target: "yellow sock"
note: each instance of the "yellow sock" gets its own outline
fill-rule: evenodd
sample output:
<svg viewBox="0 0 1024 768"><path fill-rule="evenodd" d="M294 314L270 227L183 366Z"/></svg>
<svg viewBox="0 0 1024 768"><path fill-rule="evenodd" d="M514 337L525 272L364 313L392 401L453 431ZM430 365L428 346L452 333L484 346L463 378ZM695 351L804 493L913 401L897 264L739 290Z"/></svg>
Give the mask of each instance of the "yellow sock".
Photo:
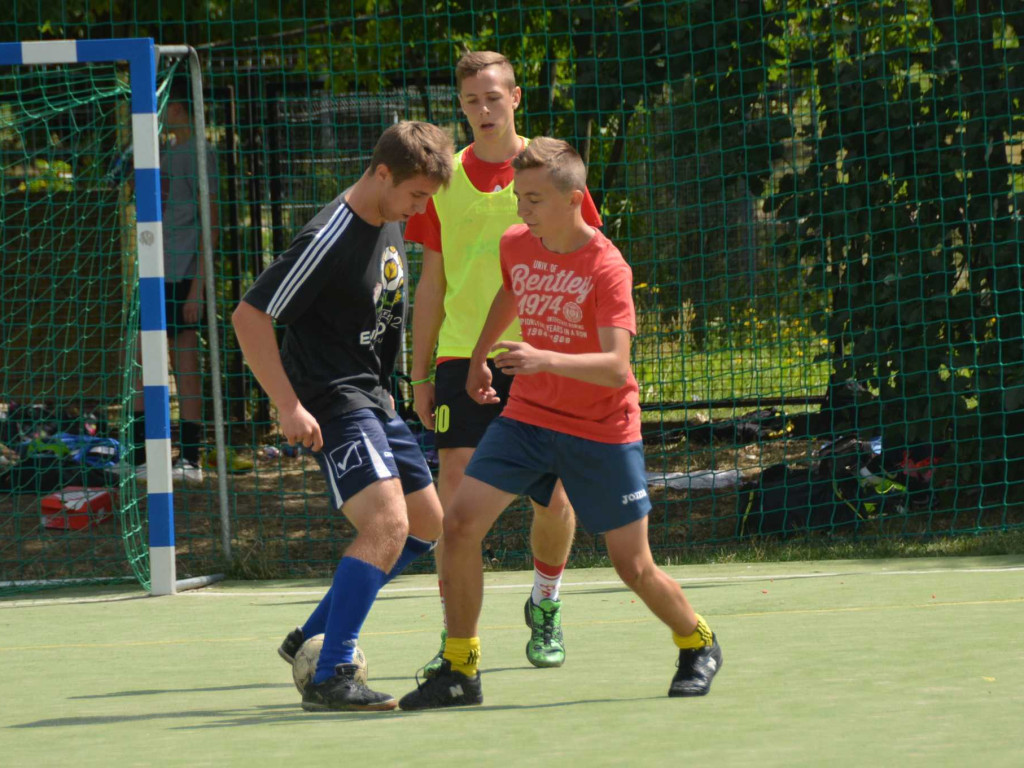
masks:
<svg viewBox="0 0 1024 768"><path fill-rule="evenodd" d="M681 649L696 649L712 645L713 641L713 635L711 630L703 618L698 614L696 614L697 622L697 627L690 635L683 636L673 632L673 639L677 647Z"/></svg>
<svg viewBox="0 0 1024 768"><path fill-rule="evenodd" d="M481 655L480 642L479 637L465 638L457 638L449 636L446 640L443 657L451 663L452 669L469 677L474 677L477 673Z"/></svg>

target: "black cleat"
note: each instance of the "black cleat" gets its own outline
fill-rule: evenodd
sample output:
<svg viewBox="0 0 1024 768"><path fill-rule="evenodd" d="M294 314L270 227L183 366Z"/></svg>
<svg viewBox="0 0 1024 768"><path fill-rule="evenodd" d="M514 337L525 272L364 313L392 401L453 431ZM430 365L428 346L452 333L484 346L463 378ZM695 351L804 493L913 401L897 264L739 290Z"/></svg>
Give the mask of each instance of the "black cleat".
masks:
<svg viewBox="0 0 1024 768"><path fill-rule="evenodd" d="M318 684L310 682L303 693L302 708L308 711L392 711L397 705L395 698L389 694L379 693L356 681L356 677L359 667L355 664L338 664L335 668L335 675Z"/></svg>
<svg viewBox="0 0 1024 768"><path fill-rule="evenodd" d="M455 707L471 705L479 705L483 703L482 689L479 672L471 678L452 669L450 661L444 660L439 670L431 677L418 685L417 689L407 694L400 700L399 705L403 710L416 710Z"/></svg>
<svg viewBox="0 0 1024 768"><path fill-rule="evenodd" d="M297 628L288 634L278 649L278 653L288 664L293 664L295 655L301 647L305 639L301 628Z"/></svg>
<svg viewBox="0 0 1024 768"><path fill-rule="evenodd" d="M722 651L713 633L711 645L696 649L681 649L677 665L678 669L673 679L668 693L669 697L685 697L706 695L710 689L712 680L722 665L723 661Z"/></svg>

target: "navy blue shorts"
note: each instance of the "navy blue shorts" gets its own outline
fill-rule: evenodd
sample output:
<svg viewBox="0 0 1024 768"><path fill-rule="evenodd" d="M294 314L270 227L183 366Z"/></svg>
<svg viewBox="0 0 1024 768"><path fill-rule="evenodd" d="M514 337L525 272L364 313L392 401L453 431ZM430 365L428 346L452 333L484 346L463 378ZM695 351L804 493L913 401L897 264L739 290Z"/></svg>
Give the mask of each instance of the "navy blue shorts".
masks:
<svg viewBox="0 0 1024 768"><path fill-rule="evenodd" d="M493 421L476 450L466 470L467 475L509 493L528 495L544 507L549 504L555 483L560 478L577 516L591 534L603 533L629 524L646 516L652 507L647 492L647 480L642 442L611 444L593 441L499 416Z"/></svg>
<svg viewBox="0 0 1024 768"><path fill-rule="evenodd" d="M397 477L401 482L404 495L409 495L432 484L431 473L418 443L403 420L397 417L388 422L368 408L356 410L338 417L320 426L324 444L321 451L313 453L319 463L327 483L328 491L335 509L340 509L346 500L378 480Z"/></svg>

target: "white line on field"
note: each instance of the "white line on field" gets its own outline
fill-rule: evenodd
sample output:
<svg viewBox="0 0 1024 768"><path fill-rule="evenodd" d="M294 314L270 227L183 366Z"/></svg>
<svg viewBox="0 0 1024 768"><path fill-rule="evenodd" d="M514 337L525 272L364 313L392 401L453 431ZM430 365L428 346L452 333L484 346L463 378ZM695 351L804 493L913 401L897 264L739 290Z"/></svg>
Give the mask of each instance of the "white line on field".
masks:
<svg viewBox="0 0 1024 768"><path fill-rule="evenodd" d="M940 568L920 570L872 571L834 571L792 574L735 575L721 576L687 577L674 579L681 584L688 584L759 581L768 580L786 580L864 576L899 576L950 573L967 573L971 574L1024 571L1024 566L1002 566L987 568ZM220 591L214 587L182 593L194 596L222 597L227 596L255 596L278 597L300 595L322 595L326 587L320 590L292 590L277 592L249 591ZM626 586L619 580L602 580L598 581L585 581L563 582L561 588L605 586ZM425 592L432 593L437 591L436 584L422 587L394 587L381 589L380 594L417 593ZM485 591L532 589L533 583L485 585Z"/></svg>
<svg viewBox="0 0 1024 768"><path fill-rule="evenodd" d="M909 576L957 573L966 574L1008 573L1024 571L1024 566L1000 566L984 568L938 568L915 570L849 571L828 571L788 574L762 574L690 577L674 579L680 584L725 583L733 582L770 581L865 576ZM239 597L243 598L264 597L322 596L327 587L315 590L305 589L274 591L224 589L223 587L213 586L179 593L178 597ZM124 601L145 598L145 594L121 594L105 596L0 601L0 608L38 607L42 606ZM619 586L626 589L620 580L562 582L561 589ZM419 587L393 587L381 589L380 594L436 593L437 585ZM485 591L522 590L532 588L532 583L485 585Z"/></svg>

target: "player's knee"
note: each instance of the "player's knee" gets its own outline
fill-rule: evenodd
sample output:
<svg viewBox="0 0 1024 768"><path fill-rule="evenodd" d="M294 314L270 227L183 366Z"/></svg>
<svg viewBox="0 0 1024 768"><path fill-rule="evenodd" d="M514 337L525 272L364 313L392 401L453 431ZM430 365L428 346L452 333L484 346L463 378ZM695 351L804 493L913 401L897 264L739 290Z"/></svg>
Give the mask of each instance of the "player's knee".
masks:
<svg viewBox="0 0 1024 768"><path fill-rule="evenodd" d="M447 546L457 545L459 543L471 540L476 536L476 527L474 523L474 516L465 512L458 505L445 512L443 523L443 537Z"/></svg>

